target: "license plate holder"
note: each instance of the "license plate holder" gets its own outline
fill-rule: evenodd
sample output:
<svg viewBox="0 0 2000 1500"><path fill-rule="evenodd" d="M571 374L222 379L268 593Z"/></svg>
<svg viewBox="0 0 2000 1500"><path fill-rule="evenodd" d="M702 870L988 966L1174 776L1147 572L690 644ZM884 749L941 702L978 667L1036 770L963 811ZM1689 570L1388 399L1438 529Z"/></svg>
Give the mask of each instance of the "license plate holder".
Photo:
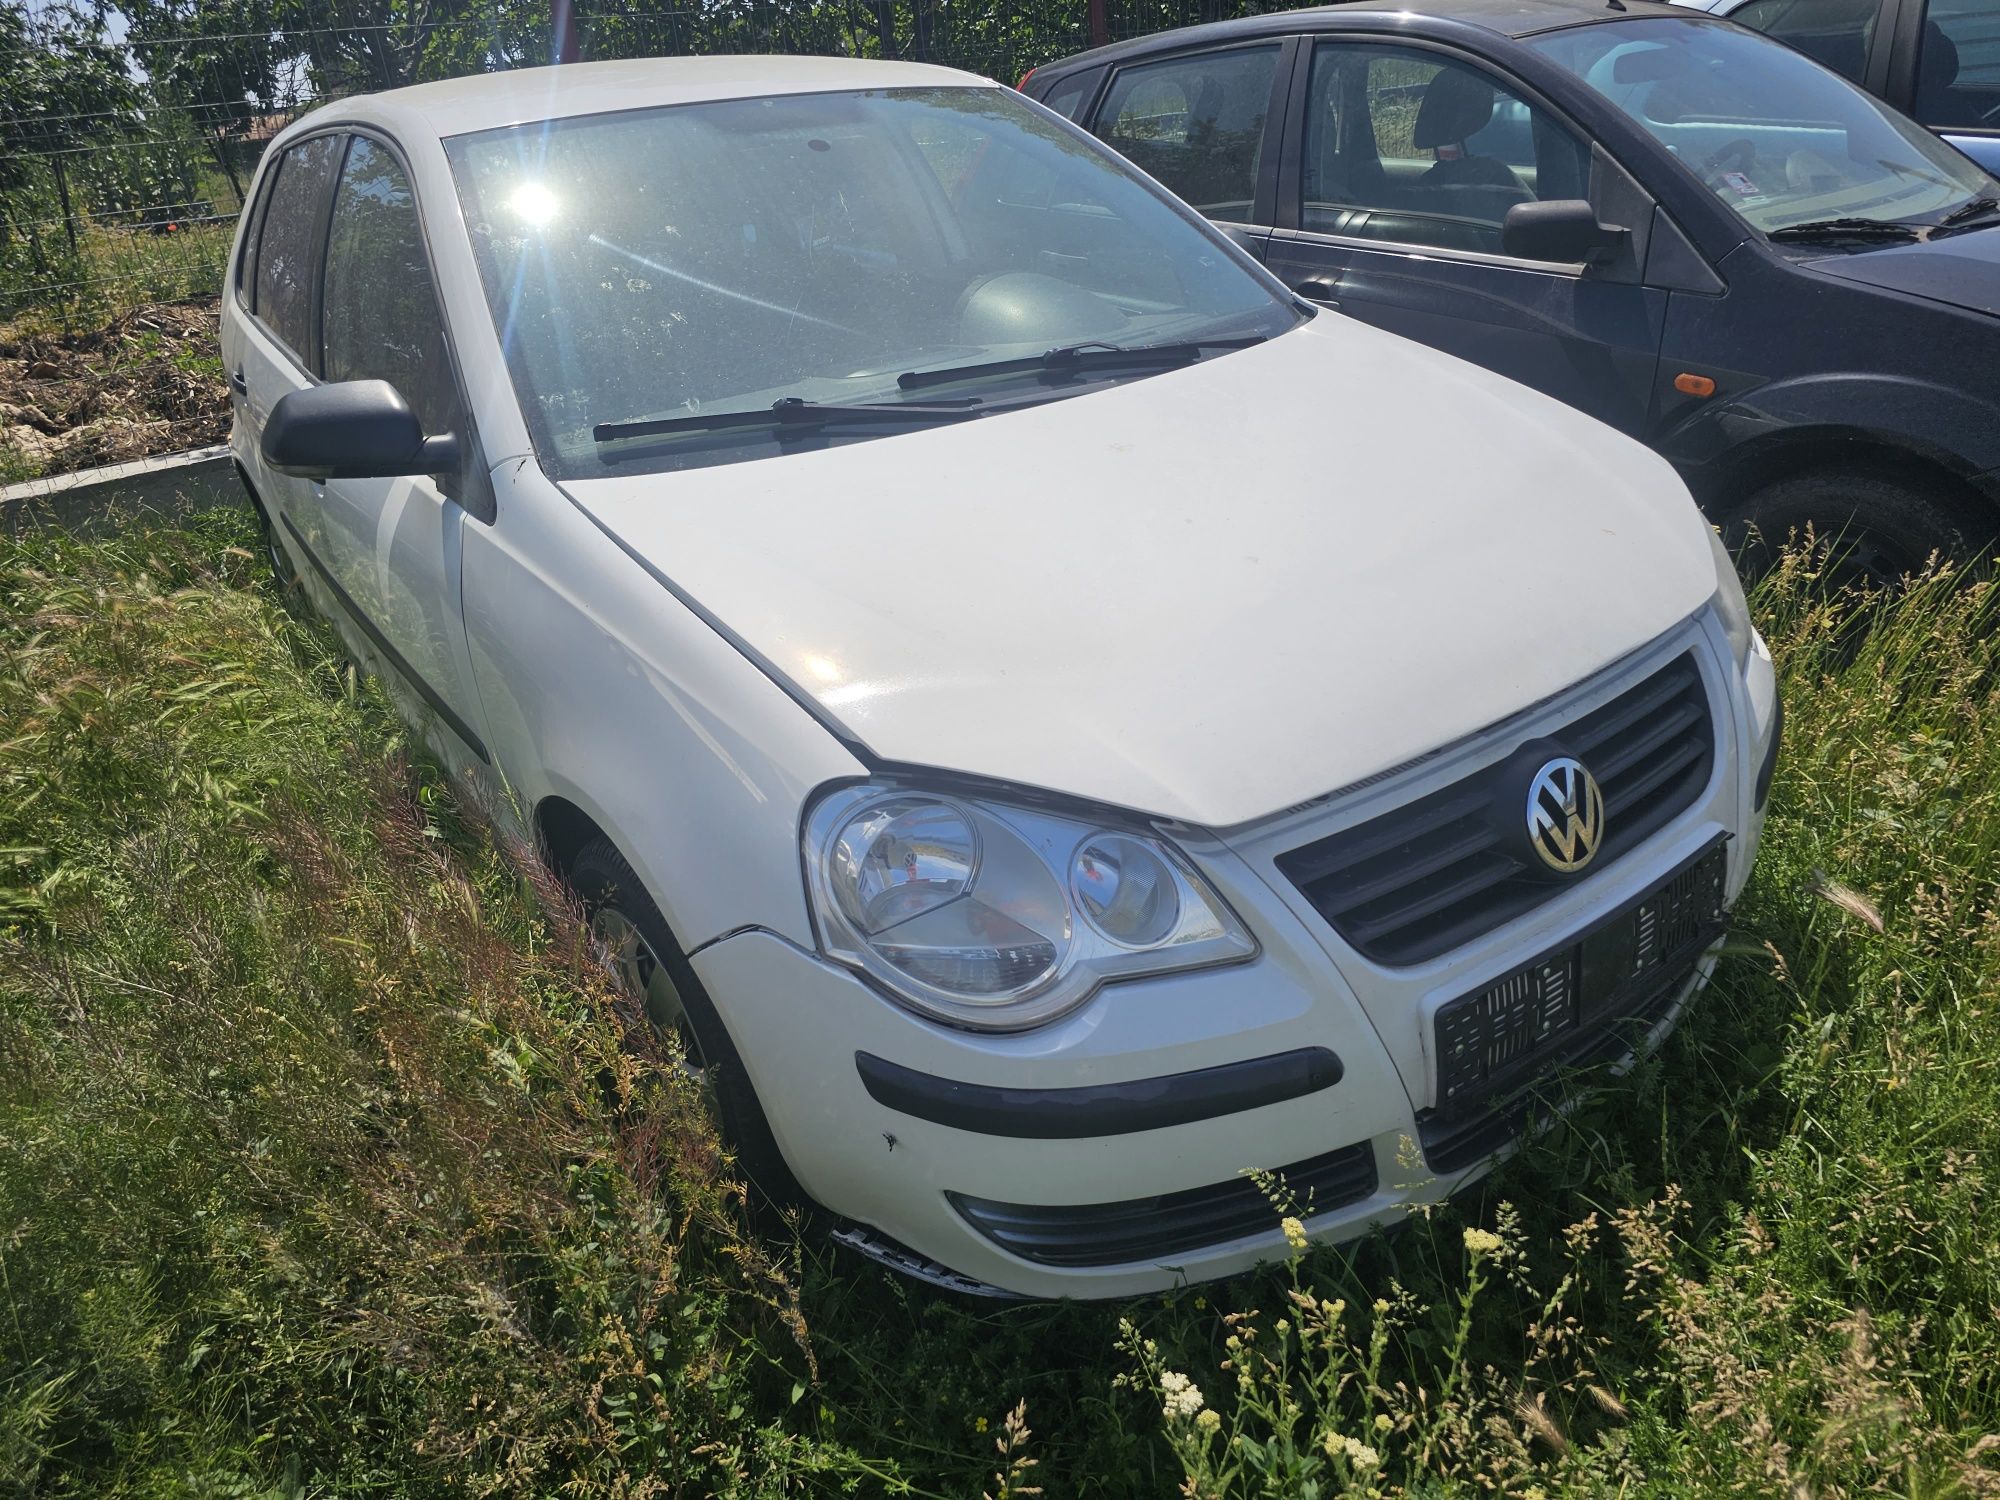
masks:
<svg viewBox="0 0 2000 1500"><path fill-rule="evenodd" d="M1439 1008L1433 1023L1433 1049L1438 1075L1432 1119L1451 1120L1477 1114L1566 1063L1592 1060L1623 1023L1637 1019L1658 1003L1660 987L1692 963L1722 930L1727 836L1713 842L1633 902L1528 963Z"/></svg>

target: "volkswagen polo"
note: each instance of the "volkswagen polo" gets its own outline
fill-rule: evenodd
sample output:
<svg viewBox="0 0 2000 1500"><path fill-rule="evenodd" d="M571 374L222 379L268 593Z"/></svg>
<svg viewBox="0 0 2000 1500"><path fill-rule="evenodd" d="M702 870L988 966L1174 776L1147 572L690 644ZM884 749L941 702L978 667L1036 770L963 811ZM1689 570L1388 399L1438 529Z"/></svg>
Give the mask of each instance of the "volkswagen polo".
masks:
<svg viewBox="0 0 2000 1500"><path fill-rule="evenodd" d="M768 1192L817 1201L846 1245L948 1286L1034 1295L1114 1296L1234 1271L1283 1248L1277 1215L1246 1171L1281 1172L1316 1237L1346 1239L1457 1189L1511 1149L1573 1066L1624 1061L1662 1035L1701 982L1755 851L1778 733L1772 669L1727 559L1668 464L1600 423L1490 373L1298 300L1211 226L1057 116L990 82L928 66L764 57L595 64L444 82L328 105L290 125L266 153L231 261L221 340L235 393L233 449L282 575L295 577L443 757L514 807L582 898L609 960L706 1079L744 1171Z"/></svg>

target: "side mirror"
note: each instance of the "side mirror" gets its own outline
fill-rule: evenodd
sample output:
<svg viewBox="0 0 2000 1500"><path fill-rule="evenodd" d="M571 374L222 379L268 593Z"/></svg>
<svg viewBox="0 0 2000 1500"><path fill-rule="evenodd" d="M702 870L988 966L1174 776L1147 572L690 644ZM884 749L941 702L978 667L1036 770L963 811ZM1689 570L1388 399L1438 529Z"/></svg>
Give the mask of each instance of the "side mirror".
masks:
<svg viewBox="0 0 2000 1500"><path fill-rule="evenodd" d="M1600 224L1590 203L1581 199L1518 203L1508 210L1502 224L1502 250L1509 256L1524 259L1565 263L1596 262L1610 259L1623 244L1629 231Z"/></svg>
<svg viewBox="0 0 2000 1500"><path fill-rule="evenodd" d="M265 461L280 472L309 479L370 478L442 474L456 469L461 458L458 437L449 434L427 438L418 419L392 385L383 380L360 380L325 384L289 392L274 405L262 438L261 449Z"/></svg>

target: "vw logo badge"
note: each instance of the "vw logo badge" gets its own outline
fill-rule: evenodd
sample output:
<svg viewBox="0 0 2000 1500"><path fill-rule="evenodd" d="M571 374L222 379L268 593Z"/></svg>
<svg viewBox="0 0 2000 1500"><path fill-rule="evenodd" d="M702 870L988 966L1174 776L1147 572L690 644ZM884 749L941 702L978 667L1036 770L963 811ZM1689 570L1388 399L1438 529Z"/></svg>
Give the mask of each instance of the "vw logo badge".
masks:
<svg viewBox="0 0 2000 1500"><path fill-rule="evenodd" d="M1526 819L1529 841L1548 868L1565 875L1578 873L1592 861L1602 839L1604 816L1602 789L1586 767L1574 758L1560 755L1543 763L1532 779L1527 796Z"/></svg>

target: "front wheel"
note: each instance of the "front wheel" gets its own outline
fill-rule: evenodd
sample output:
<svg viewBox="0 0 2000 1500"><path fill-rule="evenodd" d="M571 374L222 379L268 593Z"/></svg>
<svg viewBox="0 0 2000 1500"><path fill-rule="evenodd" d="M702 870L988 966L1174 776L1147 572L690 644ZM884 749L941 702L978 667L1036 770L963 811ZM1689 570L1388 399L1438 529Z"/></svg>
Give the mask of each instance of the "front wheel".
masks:
<svg viewBox="0 0 2000 1500"><path fill-rule="evenodd" d="M1937 484L1908 481L1866 472L1824 470L1787 477L1757 491L1724 518L1724 537L1746 572L1753 577L1769 570L1785 542L1810 530L1832 550L1835 580L1893 589L1906 577L1923 571L1934 554L1947 563L1966 561L1993 541L1995 522Z"/></svg>
<svg viewBox="0 0 2000 1500"><path fill-rule="evenodd" d="M579 854L570 873L570 884L583 902L587 923L616 979L643 1008L653 1027L678 1037L688 1071L698 1078L714 1099L723 1134L745 1175L764 1198L779 1205L803 1201L803 1195L785 1163L729 1033L636 873L608 839L598 838Z"/></svg>

